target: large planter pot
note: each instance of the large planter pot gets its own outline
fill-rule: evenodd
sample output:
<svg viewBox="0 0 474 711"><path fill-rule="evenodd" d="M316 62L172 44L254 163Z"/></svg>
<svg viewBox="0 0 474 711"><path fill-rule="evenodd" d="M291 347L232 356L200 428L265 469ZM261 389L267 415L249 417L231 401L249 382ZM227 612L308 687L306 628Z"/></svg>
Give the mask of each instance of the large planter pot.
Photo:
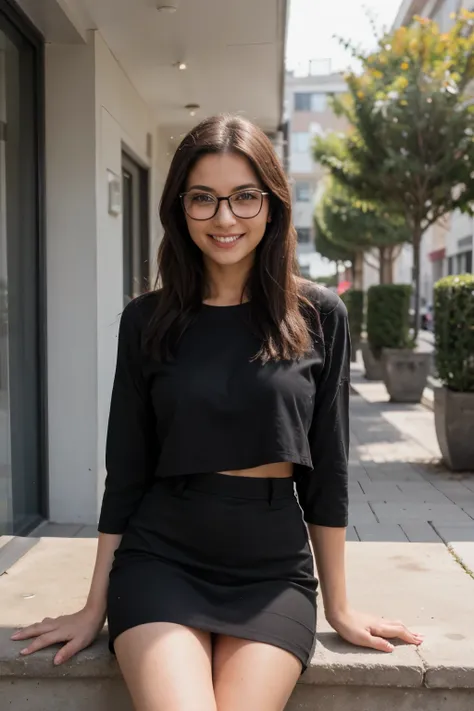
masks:
<svg viewBox="0 0 474 711"><path fill-rule="evenodd" d="M434 405L435 425L438 441L444 462L453 471L474 471L474 393L453 392L443 386L434 390Z"/></svg>
<svg viewBox="0 0 474 711"><path fill-rule="evenodd" d="M395 402L408 403L419 403L426 385L430 366L430 354L417 352L409 349L394 349L388 348L382 350L383 379L391 400Z"/></svg>
<svg viewBox="0 0 474 711"><path fill-rule="evenodd" d="M383 380L382 360L375 358L375 357L367 341L363 341L361 344L361 348L365 371L365 378L368 380Z"/></svg>

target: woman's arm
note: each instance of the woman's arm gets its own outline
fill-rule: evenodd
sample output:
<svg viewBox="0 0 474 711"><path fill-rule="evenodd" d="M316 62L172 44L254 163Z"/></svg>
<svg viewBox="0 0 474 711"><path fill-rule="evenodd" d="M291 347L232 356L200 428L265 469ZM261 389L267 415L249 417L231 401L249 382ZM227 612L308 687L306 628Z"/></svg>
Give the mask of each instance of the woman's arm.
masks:
<svg viewBox="0 0 474 711"><path fill-rule="evenodd" d="M348 606L346 585L345 566L345 545L346 529L313 525L308 526L315 557L318 574L320 582L326 618L330 625L337 620L338 616L346 611Z"/></svg>
<svg viewBox="0 0 474 711"><path fill-rule="evenodd" d="M103 617L105 622L107 603L107 596L109 581L109 576L113 561L115 552L119 546L122 538L121 534L109 534L99 533L96 559L90 589L85 607L99 618Z"/></svg>

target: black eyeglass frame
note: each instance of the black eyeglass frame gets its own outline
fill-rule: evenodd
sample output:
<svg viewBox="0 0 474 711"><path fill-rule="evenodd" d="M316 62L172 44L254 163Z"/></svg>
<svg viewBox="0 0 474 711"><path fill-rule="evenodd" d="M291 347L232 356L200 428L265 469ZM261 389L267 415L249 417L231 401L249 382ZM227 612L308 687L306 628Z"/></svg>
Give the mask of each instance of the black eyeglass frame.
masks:
<svg viewBox="0 0 474 711"><path fill-rule="evenodd" d="M239 190L227 196L218 197L206 192L196 193L199 194L206 194L216 199L216 205L215 212L210 217L200 218L192 217L187 211L184 202L185 196L191 194L191 191L180 193L179 195L182 205L184 211L189 218L198 221L206 221L215 217L219 210L221 201L228 201L229 208L233 215L239 219L253 219L259 215L263 206L263 198L270 195L270 192L254 188L248 188L250 189ZM230 200L233 196L248 192L261 193L261 204L259 209L256 214L250 217L242 217L234 212Z"/></svg>

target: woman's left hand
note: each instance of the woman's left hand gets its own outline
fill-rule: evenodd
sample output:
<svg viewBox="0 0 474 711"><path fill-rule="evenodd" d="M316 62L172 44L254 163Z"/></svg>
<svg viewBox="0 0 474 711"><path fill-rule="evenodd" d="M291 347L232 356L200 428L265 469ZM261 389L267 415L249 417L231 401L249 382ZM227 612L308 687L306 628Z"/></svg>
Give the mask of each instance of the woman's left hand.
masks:
<svg viewBox="0 0 474 711"><path fill-rule="evenodd" d="M409 644L420 645L423 641L423 635L411 632L400 621L391 621L371 615L354 611L349 609L328 621L335 631L344 639L354 645L367 647L386 652L393 652L394 646L387 640L397 638Z"/></svg>

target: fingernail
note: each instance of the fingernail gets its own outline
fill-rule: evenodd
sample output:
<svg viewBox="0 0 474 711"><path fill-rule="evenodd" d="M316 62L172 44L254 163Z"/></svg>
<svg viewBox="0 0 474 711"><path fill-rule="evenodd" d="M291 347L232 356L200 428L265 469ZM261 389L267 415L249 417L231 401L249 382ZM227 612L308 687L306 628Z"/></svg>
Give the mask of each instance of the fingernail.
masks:
<svg viewBox="0 0 474 711"><path fill-rule="evenodd" d="M20 654L26 654L28 652L28 648L24 648L26 649L21 650Z"/></svg>
<svg viewBox="0 0 474 711"><path fill-rule="evenodd" d="M15 632L11 637L11 639L15 639L19 636L19 632Z"/></svg>
<svg viewBox="0 0 474 711"><path fill-rule="evenodd" d="M55 658L54 661L54 665L60 665L62 660L57 658Z"/></svg>

